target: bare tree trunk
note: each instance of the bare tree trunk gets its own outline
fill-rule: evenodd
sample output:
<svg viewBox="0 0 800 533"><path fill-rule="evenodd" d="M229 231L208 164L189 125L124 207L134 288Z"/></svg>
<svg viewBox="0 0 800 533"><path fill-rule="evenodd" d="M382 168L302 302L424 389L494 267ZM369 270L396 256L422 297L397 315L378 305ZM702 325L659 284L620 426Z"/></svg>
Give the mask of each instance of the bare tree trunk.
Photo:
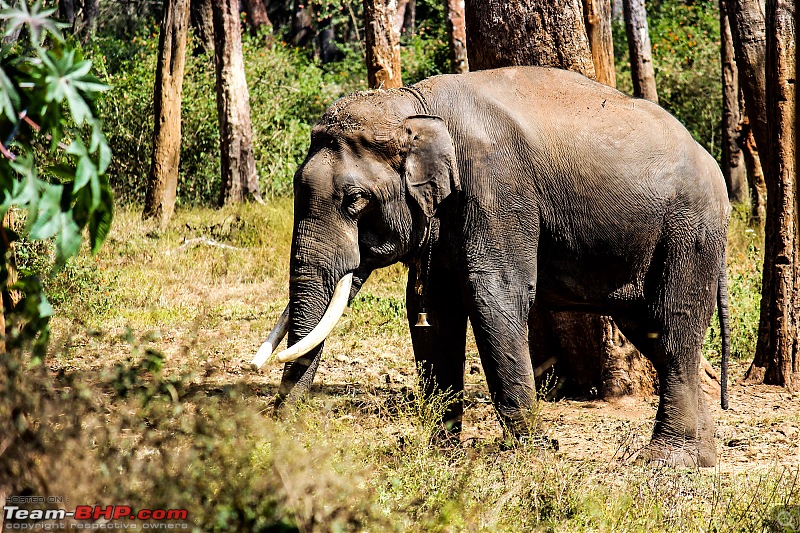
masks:
<svg viewBox="0 0 800 533"><path fill-rule="evenodd" d="M190 22L197 40L194 51L195 54L202 53L206 53L210 54L214 52L214 36L213 25L212 0L191 0L190 7Z"/></svg>
<svg viewBox="0 0 800 533"><path fill-rule="evenodd" d="M466 43L466 39L465 4L464 0L447 0L447 30L448 30L451 67L452 73L464 73L469 71L469 66Z"/></svg>
<svg viewBox="0 0 800 533"><path fill-rule="evenodd" d="M176 0L165 3L159 42L159 54L154 93L154 110L155 116L153 150L143 213L143 219L156 218L163 227L167 224L174 210L180 158L181 134L181 114L182 86L189 18L189 0Z"/></svg>
<svg viewBox="0 0 800 533"><path fill-rule="evenodd" d="M766 105L771 163L766 167L767 198L766 245L758 344L755 358L746 376L747 380L784 386L793 391L800 390L800 232L798 226L798 183L796 171L795 104L795 78L796 74L794 0L768 0L766 7Z"/></svg>
<svg viewBox="0 0 800 533"><path fill-rule="evenodd" d="M93 35L96 29L97 20L97 16L99 12L99 0L84 0L83 7L83 18L81 30L80 32L82 36L81 40L83 44L86 44Z"/></svg>
<svg viewBox="0 0 800 533"><path fill-rule="evenodd" d="M651 394L655 392L655 373L652 366L624 336L609 317L565 312L551 313L534 308L531 312L529 340L538 387L560 389L556 392L585 396L597 395L607 398L628 394ZM577 71L593 78L595 73L584 23L581 3L577 0L564 3L514 2L468 0L466 4L467 42L471 68L479 69L528 64L553 66Z"/></svg>
<svg viewBox="0 0 800 533"><path fill-rule="evenodd" d="M742 151L736 141L741 131L740 124L742 119L739 106L739 92L738 71L736 66L729 20L727 15L726 0L720 0L720 28L721 42L720 49L722 73L723 107L722 134L722 170L725 177L729 198L733 202L743 204L748 203L749 199L747 181L747 172Z"/></svg>
<svg viewBox="0 0 800 533"><path fill-rule="evenodd" d="M744 97L746 110L766 175L768 173L767 168L770 158L768 153L769 137L767 127L765 65L766 39L764 8L764 0L726 0L740 86Z"/></svg>
<svg viewBox="0 0 800 533"><path fill-rule="evenodd" d="M273 26L268 16L266 6L263 0L243 0L243 4L245 11L247 14L247 21L252 35L256 35L260 31L264 31L271 36Z"/></svg>
<svg viewBox="0 0 800 533"><path fill-rule="evenodd" d="M550 66L575 71L591 78L596 77L584 24L580 0L566 0L557 4L548 2L503 2L499 0L467 0L465 10L466 17L467 47L470 69L477 70L516 65L529 65Z"/></svg>
<svg viewBox="0 0 800 533"><path fill-rule="evenodd" d="M751 216L753 220L760 223L764 221L766 216L766 185L759 155L754 136L747 116L743 115L740 125L740 129L738 141L742 152L747 172L747 176L750 196L751 212ZM740 108L743 108L742 101L740 98Z"/></svg>
<svg viewBox="0 0 800 533"><path fill-rule="evenodd" d="M611 28L611 0L583 0L585 24L597 80L599 82L616 88L616 80L614 59L613 42Z"/></svg>
<svg viewBox="0 0 800 533"><path fill-rule="evenodd" d="M394 88L403 86L401 72L399 35L396 31L393 23L397 0L364 0L364 9L366 41L366 59L368 74L368 83L371 88Z"/></svg>
<svg viewBox="0 0 800 533"><path fill-rule="evenodd" d="M217 106L219 121L222 183L219 201L220 205L243 201L251 197L257 201L261 201L252 143L252 132L250 112L249 93L245 77L240 30L238 0L215 0L213 6L217 100Z"/></svg>
<svg viewBox="0 0 800 533"><path fill-rule="evenodd" d="M74 0L58 0L58 13L60 18L68 24L71 32L74 32L75 26L75 4Z"/></svg>
<svg viewBox="0 0 800 533"><path fill-rule="evenodd" d="M405 32L414 32L416 0L397 0L397 4L393 24L398 35L402 35Z"/></svg>
<svg viewBox="0 0 800 533"><path fill-rule="evenodd" d="M634 95L658 103L653 62L644 0L624 0L624 12L626 31L630 54L631 73L633 83Z"/></svg>

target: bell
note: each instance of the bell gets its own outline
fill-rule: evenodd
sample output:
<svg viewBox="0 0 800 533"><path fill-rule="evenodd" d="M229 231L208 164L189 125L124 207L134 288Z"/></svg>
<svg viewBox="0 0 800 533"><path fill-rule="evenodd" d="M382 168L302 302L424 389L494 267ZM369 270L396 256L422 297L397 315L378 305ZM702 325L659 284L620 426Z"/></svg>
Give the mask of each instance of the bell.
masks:
<svg viewBox="0 0 800 533"><path fill-rule="evenodd" d="M430 327L430 325L427 319L427 313L425 312L422 312L418 313L418 319L416 325L416 327Z"/></svg>

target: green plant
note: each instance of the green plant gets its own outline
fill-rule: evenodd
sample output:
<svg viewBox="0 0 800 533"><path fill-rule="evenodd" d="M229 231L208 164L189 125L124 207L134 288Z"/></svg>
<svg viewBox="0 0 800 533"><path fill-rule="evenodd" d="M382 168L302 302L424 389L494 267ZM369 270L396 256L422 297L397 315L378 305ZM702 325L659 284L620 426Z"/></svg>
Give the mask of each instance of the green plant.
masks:
<svg viewBox="0 0 800 533"><path fill-rule="evenodd" d="M111 160L111 152L98 117L95 103L100 94L109 88L91 74L92 63L60 35L59 24L50 18L55 9L42 9L38 2L31 7L24 0L13 7L1 2L0 19L6 22L5 36L26 34L28 40L18 39L13 45L0 48L0 109L0 132L3 141L0 162L0 193L3 197L0 212L4 215L14 206L26 211L26 232L31 240L54 239L54 259L57 269L80 250L83 229L88 228L90 249L97 251L110 230L113 213L113 199L106 172ZM13 343L37 338L36 353L40 356L47 337L47 326L52 310L42 291L40 282L34 276L23 276L10 288L22 291L23 297L13 310L9 340ZM5 287L8 281L7 254L17 235L8 228L3 228L3 237L0 241L0 285Z"/></svg>

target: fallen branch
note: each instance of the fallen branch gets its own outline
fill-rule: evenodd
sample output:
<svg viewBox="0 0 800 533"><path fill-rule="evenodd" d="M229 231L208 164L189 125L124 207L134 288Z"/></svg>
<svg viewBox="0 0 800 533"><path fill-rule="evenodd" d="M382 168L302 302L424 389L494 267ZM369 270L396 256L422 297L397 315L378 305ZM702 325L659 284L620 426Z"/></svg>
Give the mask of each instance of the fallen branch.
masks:
<svg viewBox="0 0 800 533"><path fill-rule="evenodd" d="M230 250L241 250L244 248L237 247L219 242L209 238L201 237L190 239L185 239L183 243L179 247L174 250L167 252L169 254L175 252L184 250L188 248L192 248L198 245L203 245L225 249Z"/></svg>

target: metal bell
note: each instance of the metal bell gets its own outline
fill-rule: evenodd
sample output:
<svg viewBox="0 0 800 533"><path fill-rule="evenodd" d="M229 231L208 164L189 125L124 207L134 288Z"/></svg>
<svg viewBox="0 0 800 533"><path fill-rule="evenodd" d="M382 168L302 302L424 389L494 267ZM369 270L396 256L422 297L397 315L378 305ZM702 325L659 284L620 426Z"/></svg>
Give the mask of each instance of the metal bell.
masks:
<svg viewBox="0 0 800 533"><path fill-rule="evenodd" d="M430 327L430 325L427 319L427 312L422 312L418 313L418 318L417 322L415 326L418 327Z"/></svg>

